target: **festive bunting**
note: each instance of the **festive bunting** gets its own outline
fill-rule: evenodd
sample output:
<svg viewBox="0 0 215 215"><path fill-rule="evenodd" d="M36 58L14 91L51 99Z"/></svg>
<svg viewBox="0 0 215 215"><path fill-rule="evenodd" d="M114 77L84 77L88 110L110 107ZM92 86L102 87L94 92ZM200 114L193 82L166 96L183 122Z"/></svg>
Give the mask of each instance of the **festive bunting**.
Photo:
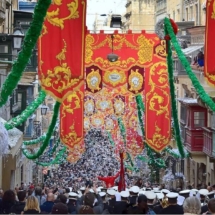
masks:
<svg viewBox="0 0 215 215"><path fill-rule="evenodd" d="M211 85L215 86L215 67L214 63L215 55L214 48L215 50L215 32L213 26L215 26L215 1L209 0L208 0L206 4L206 16L205 43L204 62L204 73L207 80Z"/></svg>

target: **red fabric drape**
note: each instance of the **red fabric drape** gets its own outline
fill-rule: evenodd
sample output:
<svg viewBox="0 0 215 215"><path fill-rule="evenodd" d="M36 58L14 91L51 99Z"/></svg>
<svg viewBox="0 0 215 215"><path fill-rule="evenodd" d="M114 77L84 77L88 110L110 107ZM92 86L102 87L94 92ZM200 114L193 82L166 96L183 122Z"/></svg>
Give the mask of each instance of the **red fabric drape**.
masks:
<svg viewBox="0 0 215 215"><path fill-rule="evenodd" d="M118 192L125 191L126 184L125 183L125 172L123 158L123 153L120 153L120 178L118 188Z"/></svg>
<svg viewBox="0 0 215 215"><path fill-rule="evenodd" d="M215 1L208 0L207 2L206 11L206 21L205 40L205 44L204 63L204 73L206 78L210 85L215 86L215 62L214 64L215 54L214 50L215 48L215 33L214 29L215 23Z"/></svg>

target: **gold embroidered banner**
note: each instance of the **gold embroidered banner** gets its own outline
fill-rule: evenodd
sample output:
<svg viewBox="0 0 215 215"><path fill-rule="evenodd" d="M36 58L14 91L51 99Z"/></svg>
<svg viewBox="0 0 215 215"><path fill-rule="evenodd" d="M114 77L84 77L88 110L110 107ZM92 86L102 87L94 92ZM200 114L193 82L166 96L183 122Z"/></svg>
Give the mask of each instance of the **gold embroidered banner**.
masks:
<svg viewBox="0 0 215 215"><path fill-rule="evenodd" d="M80 84L79 80L84 78L84 58L85 48L86 26L86 0L53 0L48 10L44 23L42 32L38 42L38 72L41 83L41 87L49 94L51 94L54 98L60 102L67 96L67 94L71 89Z"/></svg>
<svg viewBox="0 0 215 215"><path fill-rule="evenodd" d="M215 86L215 65L214 61L215 57L215 50L214 52L215 46L215 33L214 29L215 23L215 0L208 0L206 6L206 23L205 40L205 44L204 63L204 73L207 80L211 85Z"/></svg>
<svg viewBox="0 0 215 215"><path fill-rule="evenodd" d="M145 138L148 145L156 151L159 152L161 151L168 145L171 138L171 117L170 96L170 92L168 79L168 75L167 66L165 61L160 61L156 58L154 58L154 62L153 66L145 72L145 131Z"/></svg>

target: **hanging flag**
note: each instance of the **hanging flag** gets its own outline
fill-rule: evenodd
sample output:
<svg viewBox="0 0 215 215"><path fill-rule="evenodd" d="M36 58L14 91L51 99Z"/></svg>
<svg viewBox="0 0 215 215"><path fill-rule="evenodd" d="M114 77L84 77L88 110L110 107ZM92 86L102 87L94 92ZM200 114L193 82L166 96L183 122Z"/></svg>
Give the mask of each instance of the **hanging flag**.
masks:
<svg viewBox="0 0 215 215"><path fill-rule="evenodd" d="M215 53L214 51L215 47L215 33L214 29L215 23L215 1L209 0L208 0L206 4L206 21L205 40L205 44L204 63L204 73L207 80L212 86L215 86L215 63L214 65Z"/></svg>
<svg viewBox="0 0 215 215"><path fill-rule="evenodd" d="M41 87L49 94L51 95L60 102L66 97L66 95L71 89L80 84L79 80L84 78L84 60L85 46L86 24L86 0L53 0L48 10L40 37L38 43L38 72L41 83Z"/></svg>
<svg viewBox="0 0 215 215"><path fill-rule="evenodd" d="M126 187L125 182L125 172L123 158L123 152L120 152L120 178L118 186L118 192L125 191L125 185Z"/></svg>
<svg viewBox="0 0 215 215"><path fill-rule="evenodd" d="M145 139L148 145L156 151L159 152L163 150L169 143L171 138L171 114L170 95L170 91L168 79L168 74L166 62L156 62L156 59L154 59L155 63L150 67L148 71L145 72L145 131Z"/></svg>

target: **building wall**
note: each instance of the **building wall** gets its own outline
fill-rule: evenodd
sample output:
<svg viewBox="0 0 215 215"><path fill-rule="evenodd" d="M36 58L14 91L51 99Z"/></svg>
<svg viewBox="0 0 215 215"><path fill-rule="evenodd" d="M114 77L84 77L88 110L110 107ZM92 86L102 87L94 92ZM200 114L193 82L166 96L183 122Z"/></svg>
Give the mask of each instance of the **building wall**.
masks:
<svg viewBox="0 0 215 215"><path fill-rule="evenodd" d="M132 0L130 5L126 8L126 12L127 14L131 12L131 16L130 14L127 19L128 25L127 30L129 29L135 32L141 32L141 30L145 30L145 31L150 33L154 32L155 24L155 5L154 0L147 0L149 1L141 0Z"/></svg>

